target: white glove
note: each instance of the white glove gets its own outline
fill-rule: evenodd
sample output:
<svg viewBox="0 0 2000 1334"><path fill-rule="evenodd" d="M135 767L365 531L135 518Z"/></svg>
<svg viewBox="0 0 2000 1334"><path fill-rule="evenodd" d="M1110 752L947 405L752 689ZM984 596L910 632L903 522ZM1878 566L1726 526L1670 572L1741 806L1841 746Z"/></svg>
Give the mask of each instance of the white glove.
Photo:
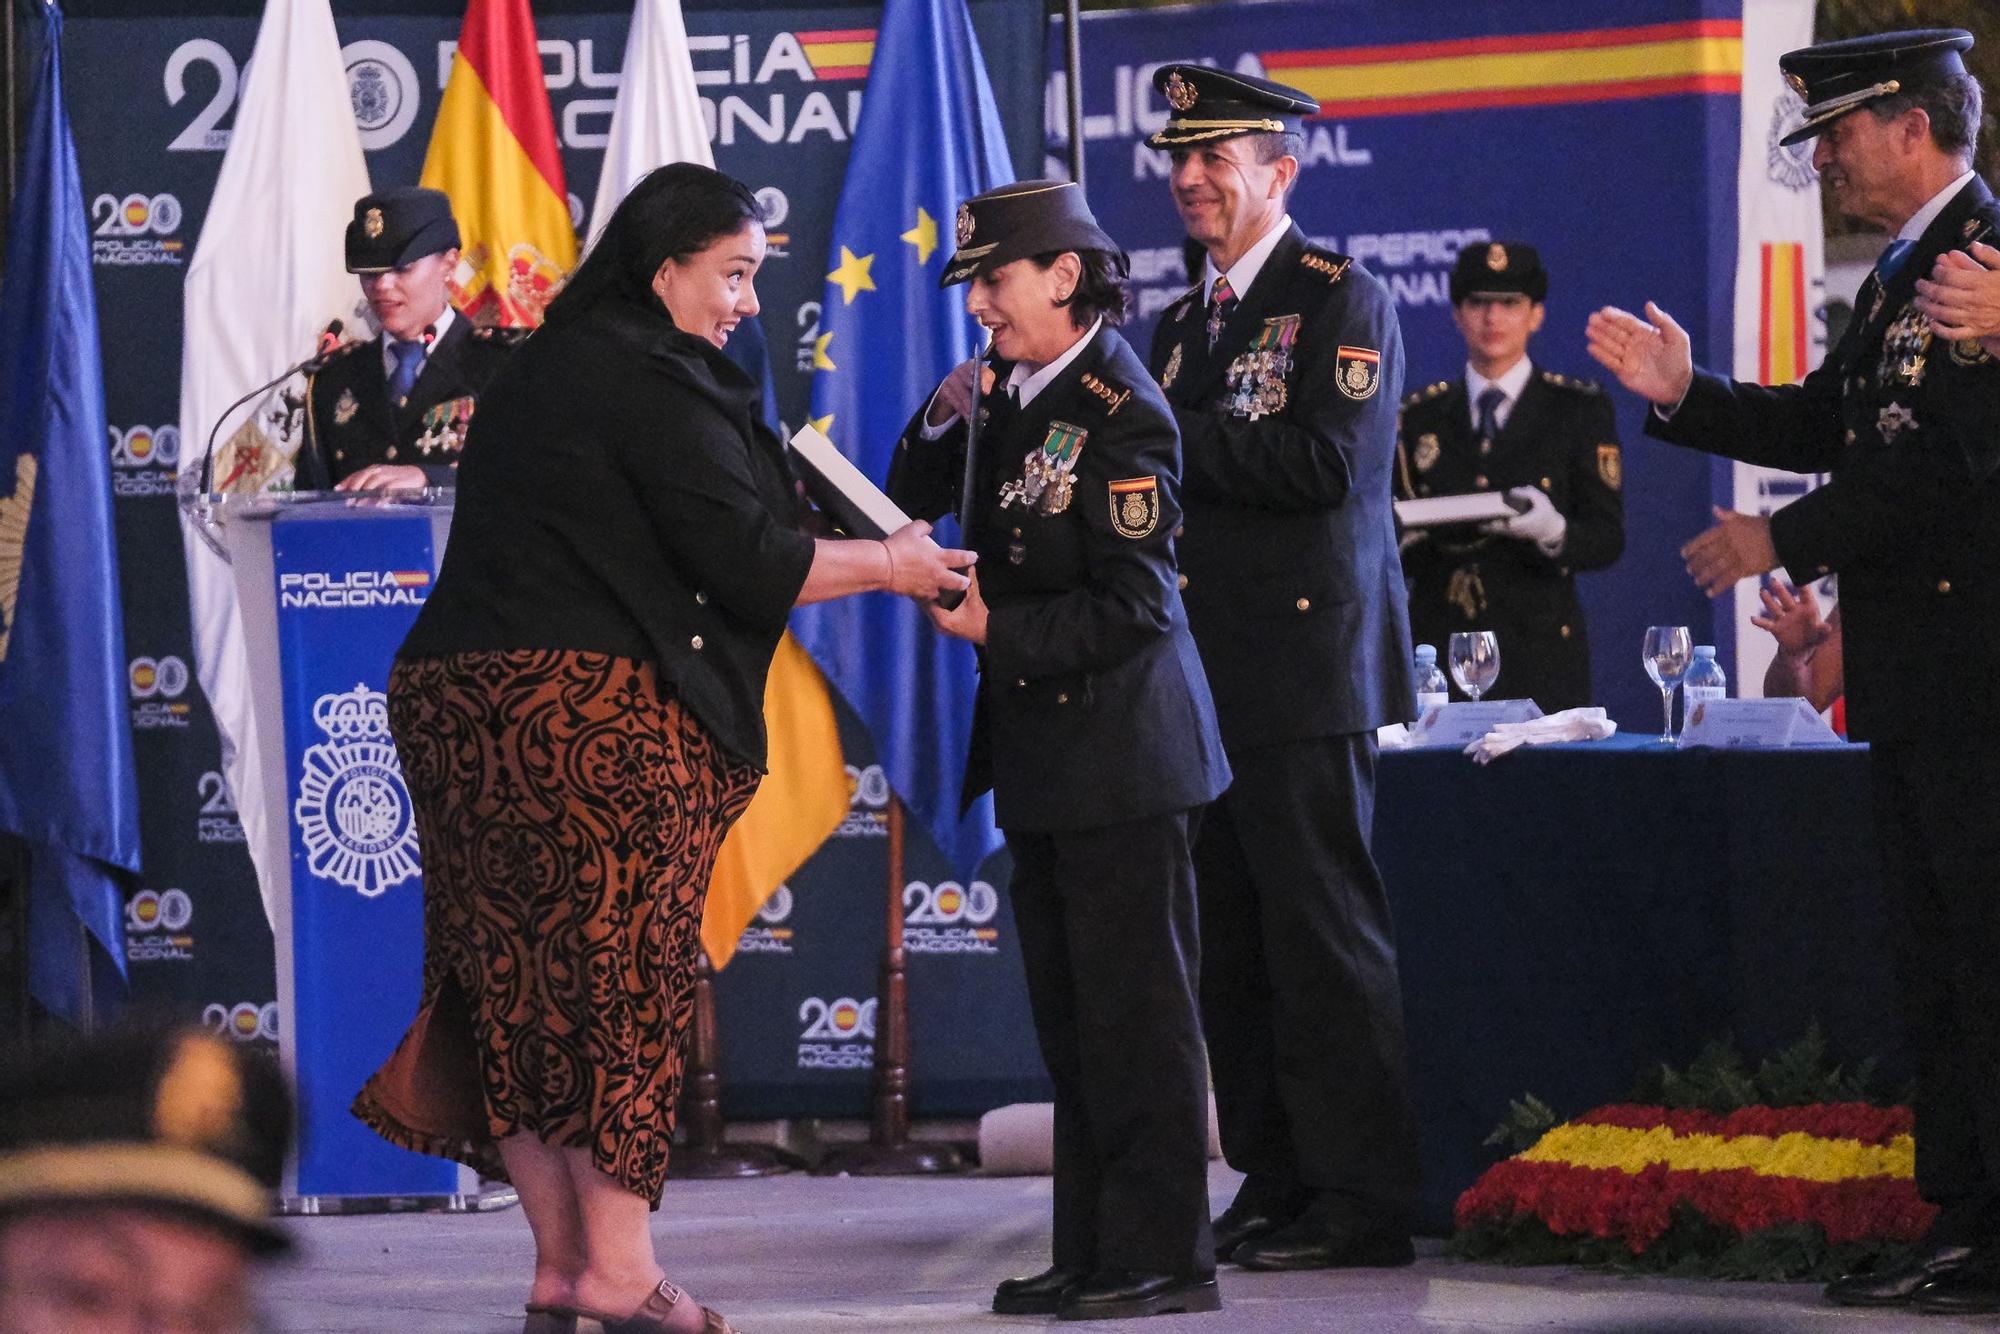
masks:
<svg viewBox="0 0 2000 1334"><path fill-rule="evenodd" d="M1505 495L1511 502L1525 502L1528 508L1504 520L1495 520L1483 526L1482 531L1533 542L1546 556L1553 557L1560 552L1566 540L1567 521L1541 489L1532 485L1509 488Z"/></svg>

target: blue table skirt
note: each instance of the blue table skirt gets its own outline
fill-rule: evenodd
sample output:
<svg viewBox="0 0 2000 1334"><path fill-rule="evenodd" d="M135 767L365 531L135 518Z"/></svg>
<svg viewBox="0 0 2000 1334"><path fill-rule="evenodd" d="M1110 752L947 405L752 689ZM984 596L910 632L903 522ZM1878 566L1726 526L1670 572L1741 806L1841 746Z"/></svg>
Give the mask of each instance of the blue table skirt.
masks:
<svg viewBox="0 0 2000 1334"><path fill-rule="evenodd" d="M1482 767L1456 751L1385 752L1379 770L1375 849L1395 908L1425 1171L1424 1221L1442 1231L1456 1197L1499 1153L1480 1144L1514 1097L1532 1091L1567 1116L1625 1097L1642 1068L1663 1060L1682 1065L1710 1040L1730 1034L1754 1057L1792 1043L1817 1018L1839 1059L1879 1056L1892 1079L1907 1071L1885 944L1886 922L1868 816L1865 747L1760 751L1677 750L1643 734L1574 745L1522 748Z"/></svg>

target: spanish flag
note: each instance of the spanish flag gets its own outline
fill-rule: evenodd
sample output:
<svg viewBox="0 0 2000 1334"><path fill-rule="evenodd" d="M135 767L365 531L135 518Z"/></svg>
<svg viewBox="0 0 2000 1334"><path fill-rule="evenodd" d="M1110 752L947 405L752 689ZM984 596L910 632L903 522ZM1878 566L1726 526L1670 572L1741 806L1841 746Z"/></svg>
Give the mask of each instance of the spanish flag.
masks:
<svg viewBox="0 0 2000 1334"><path fill-rule="evenodd" d="M577 260L576 236L528 0L470 0L419 182L448 193L463 236L462 258L453 279L453 303L477 324L534 328Z"/></svg>
<svg viewBox="0 0 2000 1334"><path fill-rule="evenodd" d="M827 686L817 667L789 632L782 637L767 680L764 714L769 739L768 770L759 790L720 848L705 906L701 932L705 952L717 970L729 963L741 934L768 897L817 850L841 823L851 803L845 766Z"/></svg>

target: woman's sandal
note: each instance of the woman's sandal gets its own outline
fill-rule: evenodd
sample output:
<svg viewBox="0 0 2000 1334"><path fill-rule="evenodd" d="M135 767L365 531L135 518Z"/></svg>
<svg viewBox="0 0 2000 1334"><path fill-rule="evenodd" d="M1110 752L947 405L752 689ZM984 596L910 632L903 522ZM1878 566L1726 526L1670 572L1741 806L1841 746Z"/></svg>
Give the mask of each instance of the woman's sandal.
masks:
<svg viewBox="0 0 2000 1334"><path fill-rule="evenodd" d="M530 1303L525 1307L526 1313L522 1334L577 1334L578 1311L562 1306Z"/></svg>
<svg viewBox="0 0 2000 1334"><path fill-rule="evenodd" d="M523 1334L570 1334L578 1317L600 1321L606 1334L669 1334L672 1328L667 1321L671 1312L688 1294L664 1278L648 1296L640 1308L627 1317L620 1317L583 1308L550 1307L543 1310L568 1316L572 1323L565 1329L552 1325L545 1328L530 1325ZM725 1318L710 1308L701 1306L704 1322L701 1334L738 1334Z"/></svg>

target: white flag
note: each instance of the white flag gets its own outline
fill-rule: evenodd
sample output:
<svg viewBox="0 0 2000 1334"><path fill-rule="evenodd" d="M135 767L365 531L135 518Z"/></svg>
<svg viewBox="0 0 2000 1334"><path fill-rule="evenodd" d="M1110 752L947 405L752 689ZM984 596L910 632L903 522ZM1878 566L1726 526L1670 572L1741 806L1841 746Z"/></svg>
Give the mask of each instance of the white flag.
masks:
<svg viewBox="0 0 2000 1334"><path fill-rule="evenodd" d="M180 493L188 495L201 487L206 443L227 405L313 351L316 337L334 317L353 323L360 289L344 268L343 234L356 200L369 192L368 176L329 0L268 0L246 73L234 127L186 281L181 407ZM229 567L191 528L183 526L198 677L221 732L224 775L236 801L266 906L272 913L274 873L289 857L286 825L266 817L266 775L248 688L246 648ZM247 491L290 486L292 454L302 436L279 394L300 388L293 382L234 410L216 434L211 490Z"/></svg>
<svg viewBox="0 0 2000 1334"><path fill-rule="evenodd" d="M629 29L622 73L588 232L592 242L631 187L651 169L674 162L690 162L712 167L714 163L685 29L678 0L636 0Z"/></svg>
<svg viewBox="0 0 2000 1334"><path fill-rule="evenodd" d="M1802 122L1804 102L1781 78L1777 59L1786 52L1813 44L1814 0L1746 0L1743 10L1743 52L1738 185L1738 256L1735 290L1734 378L1768 385L1796 382L1821 361L1825 352L1823 227L1818 179L1811 165L1814 139L1783 147L1778 141ZM1736 650L1733 679L1740 696L1761 697L1763 679L1776 647L1771 635L1751 624L1751 616L1761 614L1760 581L1746 580L1733 593ZM1767 515L1812 487L1813 478L1737 462L1725 465L1732 476L1730 507L1745 513Z"/></svg>

